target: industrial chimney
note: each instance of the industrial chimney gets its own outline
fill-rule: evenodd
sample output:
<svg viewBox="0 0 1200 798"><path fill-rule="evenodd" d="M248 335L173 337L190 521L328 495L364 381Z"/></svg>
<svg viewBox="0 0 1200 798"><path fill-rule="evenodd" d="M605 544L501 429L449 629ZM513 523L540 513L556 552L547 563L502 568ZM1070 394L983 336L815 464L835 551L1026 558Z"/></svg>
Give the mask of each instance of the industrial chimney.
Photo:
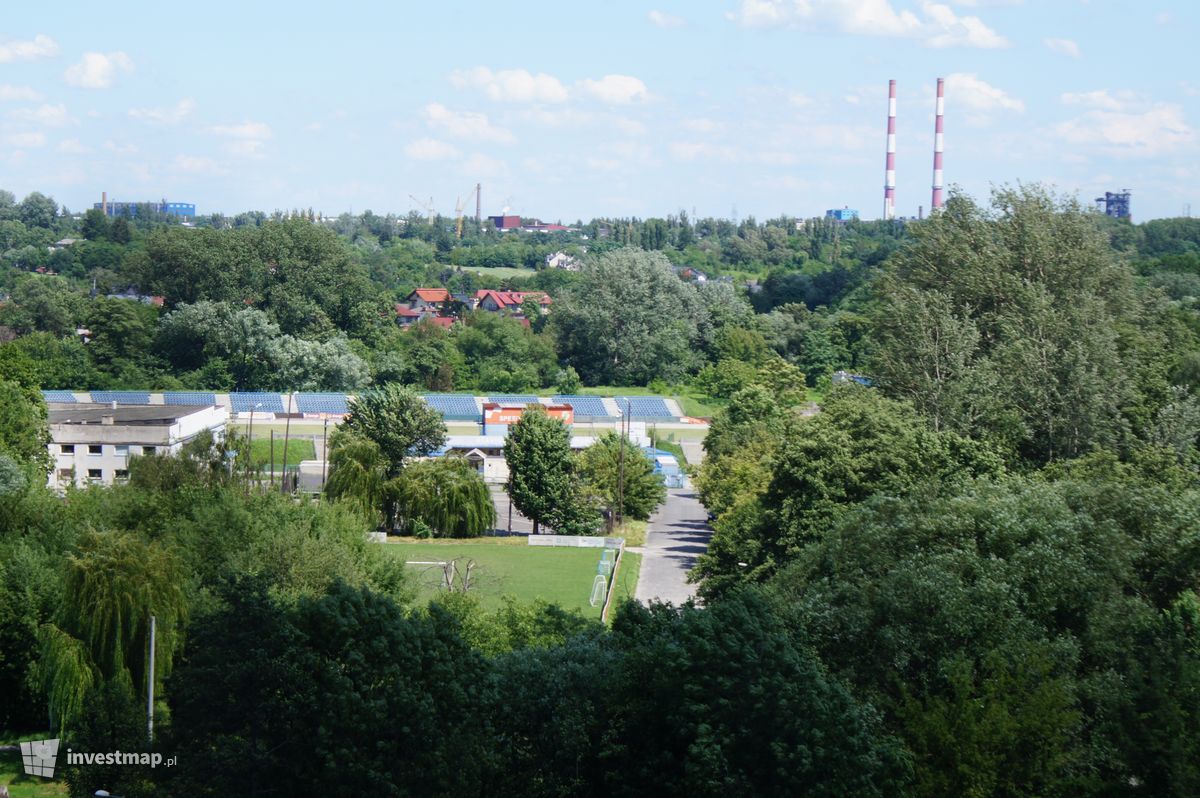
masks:
<svg viewBox="0 0 1200 798"><path fill-rule="evenodd" d="M935 129L931 210L931 215L939 210L943 204L943 153L944 97L944 79L938 77L937 82L935 112Z"/></svg>
<svg viewBox="0 0 1200 798"><path fill-rule="evenodd" d="M895 159L896 129L896 80L889 80L888 110L884 199L885 199L884 218L890 220L895 218Z"/></svg>

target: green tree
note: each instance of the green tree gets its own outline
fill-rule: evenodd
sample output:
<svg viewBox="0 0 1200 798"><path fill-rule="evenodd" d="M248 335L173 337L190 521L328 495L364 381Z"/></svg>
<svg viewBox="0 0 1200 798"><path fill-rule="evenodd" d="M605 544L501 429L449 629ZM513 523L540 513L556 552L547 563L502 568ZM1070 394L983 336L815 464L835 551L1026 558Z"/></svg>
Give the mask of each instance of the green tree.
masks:
<svg viewBox="0 0 1200 798"><path fill-rule="evenodd" d="M891 258L877 285L871 372L886 393L909 400L932 421L935 429L992 439L1006 451L1039 462L1077 456L1095 447L1128 447L1131 431L1147 424L1167 388L1160 362L1166 338L1151 300L1137 291L1132 270L1117 257L1092 215L1073 201L1062 201L1038 187L996 190L989 211L960 196L952 197L943 211L913 231L913 242Z"/></svg>
<svg viewBox="0 0 1200 798"><path fill-rule="evenodd" d="M804 546L818 539L847 509L875 494L904 495L924 486L953 486L975 474L996 473L1003 468L999 457L986 447L952 433L934 432L910 405L883 397L873 389L849 386L831 391L820 414L810 418L786 418L769 467L769 484L748 486L755 498L743 504L732 498L740 513L718 519L709 550L699 558L694 574L705 579L704 589L710 596L743 579L764 579L795 556ZM728 432L722 427L710 452L737 440L741 425L731 425L729 442L722 440ZM710 474L702 490L729 494ZM765 396L758 394L744 397L761 404ZM743 475L733 470L727 476L738 481ZM745 431L756 435L753 423Z"/></svg>
<svg viewBox="0 0 1200 798"><path fill-rule="evenodd" d="M368 518L376 518L383 509L383 487L386 462L377 443L353 432L340 428L335 430L330 440L329 473L325 488L326 496L335 501L349 502Z"/></svg>
<svg viewBox="0 0 1200 798"><path fill-rule="evenodd" d="M52 228L58 215L58 205L53 199L38 192L32 192L23 199L17 209L18 218L28 227Z"/></svg>
<svg viewBox="0 0 1200 798"><path fill-rule="evenodd" d="M132 239L132 229L126 217L122 216L118 216L112 222L108 230L108 238L115 244L124 245L129 243Z"/></svg>
<svg viewBox="0 0 1200 798"><path fill-rule="evenodd" d="M653 465L640 447L610 431L602 434L592 445L578 454L576 466L585 491L597 498L606 517L612 520L617 514L625 518L645 520L666 500L666 490L662 480L654 472Z"/></svg>
<svg viewBox="0 0 1200 798"><path fill-rule="evenodd" d="M570 444L570 431L563 422L550 416L540 407L530 406L510 429L504 444L504 453L509 471L507 490L513 505L533 523L533 533L538 535L542 523L548 520L557 508L571 500L573 465Z"/></svg>
<svg viewBox="0 0 1200 798"><path fill-rule="evenodd" d="M387 490L396 502L398 515L403 519L423 521L441 537L475 537L493 529L496 521L495 509L489 489L481 475L464 457L447 456L440 458L416 462L406 468Z"/></svg>
<svg viewBox="0 0 1200 798"><path fill-rule="evenodd" d="M96 209L90 209L85 212L80 229L84 238L90 241L104 240L108 238L110 229L109 222L102 210Z"/></svg>
<svg viewBox="0 0 1200 798"><path fill-rule="evenodd" d="M50 442L46 406L40 395L32 386L25 387L5 379L0 379L0 454L6 454L23 467L31 468L42 477L49 473L51 463L47 447Z"/></svg>
<svg viewBox="0 0 1200 798"><path fill-rule="evenodd" d="M386 463L385 473L389 478L397 476L410 458L428 455L443 445L447 436L441 414L429 407L419 395L409 388L390 384L380 388L365 392L351 401L349 413L342 425L345 429L373 441L378 447Z"/></svg>
<svg viewBox="0 0 1200 798"><path fill-rule="evenodd" d="M146 542L131 532L93 532L82 540L78 554L69 557L66 564L64 602L54 623L42 626L42 679L50 699L53 721L57 728L69 728L81 710L83 696L93 685L116 681L140 690L146 686L148 639L151 614L157 617L157 679L169 672L181 625L188 612L179 560L163 545Z"/></svg>
<svg viewBox="0 0 1200 798"><path fill-rule="evenodd" d="M575 368L587 384L645 385L652 379L677 380L700 367L702 330L708 325L709 315L694 286L679 279L662 253L622 249L602 254L584 265L580 282L560 301L556 301L550 318L563 364Z"/></svg>

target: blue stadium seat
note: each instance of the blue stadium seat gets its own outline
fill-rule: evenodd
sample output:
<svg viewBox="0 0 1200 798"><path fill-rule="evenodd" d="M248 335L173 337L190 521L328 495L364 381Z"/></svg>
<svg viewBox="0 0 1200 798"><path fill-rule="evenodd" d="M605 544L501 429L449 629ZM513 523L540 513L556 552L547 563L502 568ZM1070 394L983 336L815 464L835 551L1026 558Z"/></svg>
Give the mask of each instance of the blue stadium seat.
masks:
<svg viewBox="0 0 1200 798"><path fill-rule="evenodd" d="M284 414L283 398L277 393L245 392L243 393L233 393L229 394L232 412L237 413L246 413L251 412ZM255 408L260 403L261 407Z"/></svg>
<svg viewBox="0 0 1200 798"><path fill-rule="evenodd" d="M150 405L150 396L149 392L125 391L92 391L90 394L92 402L106 404L114 403L129 405Z"/></svg>
<svg viewBox="0 0 1200 798"><path fill-rule="evenodd" d="M329 393L298 393L295 398L299 412L304 413L321 413L337 415L344 415L349 412L347 398L345 394Z"/></svg>
<svg viewBox="0 0 1200 798"><path fill-rule="evenodd" d="M461 394L431 394L423 396L424 401L433 409L438 411L448 420L479 420L480 412L476 404L474 396Z"/></svg>
<svg viewBox="0 0 1200 798"><path fill-rule="evenodd" d="M663 419L674 418L662 398L658 397L617 397L616 401L622 413L628 412L631 418L640 419Z"/></svg>
<svg viewBox="0 0 1200 798"><path fill-rule="evenodd" d="M501 404L512 405L518 404L523 405L533 404L538 402L538 397L534 395L501 394L487 397L488 401Z"/></svg>
<svg viewBox="0 0 1200 798"><path fill-rule="evenodd" d="M45 402L68 403L77 403L76 399L71 391L57 390L43 390L42 395Z"/></svg>
<svg viewBox="0 0 1200 798"><path fill-rule="evenodd" d="M571 405L576 417L607 418L615 418L605 406L602 398L597 396L555 395L552 400L557 404L566 404Z"/></svg>
<svg viewBox="0 0 1200 798"><path fill-rule="evenodd" d="M185 406L198 405L217 405L215 394L203 392L163 392L164 405L181 405Z"/></svg>

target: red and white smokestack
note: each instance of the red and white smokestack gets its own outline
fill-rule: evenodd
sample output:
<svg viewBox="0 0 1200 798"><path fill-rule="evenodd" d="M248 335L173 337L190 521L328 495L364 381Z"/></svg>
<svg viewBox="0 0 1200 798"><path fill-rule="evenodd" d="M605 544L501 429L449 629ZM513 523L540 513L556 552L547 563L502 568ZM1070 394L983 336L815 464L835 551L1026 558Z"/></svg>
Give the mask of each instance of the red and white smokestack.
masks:
<svg viewBox="0 0 1200 798"><path fill-rule="evenodd" d="M935 131L931 209L931 214L941 208L943 204L943 167L944 121L944 79L938 77L937 82L935 113Z"/></svg>
<svg viewBox="0 0 1200 798"><path fill-rule="evenodd" d="M895 216L895 176L896 112L896 80L889 80L889 87L888 110L884 200L885 198L884 218L891 221Z"/></svg>

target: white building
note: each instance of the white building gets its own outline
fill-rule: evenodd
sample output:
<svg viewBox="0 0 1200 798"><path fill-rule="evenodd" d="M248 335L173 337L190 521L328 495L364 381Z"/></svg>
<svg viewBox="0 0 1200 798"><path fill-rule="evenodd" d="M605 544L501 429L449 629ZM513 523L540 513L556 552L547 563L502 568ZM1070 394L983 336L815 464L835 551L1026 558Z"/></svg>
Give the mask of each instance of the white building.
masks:
<svg viewBox="0 0 1200 798"><path fill-rule="evenodd" d="M160 406L140 405L119 405L51 402L47 404L51 440L49 450L54 465L49 477L49 487L60 491L71 484L81 487L94 483L109 485L127 479L130 458L137 455L178 453L183 446L204 431L211 431L215 440L223 440L229 412L224 407L199 405Z"/></svg>

